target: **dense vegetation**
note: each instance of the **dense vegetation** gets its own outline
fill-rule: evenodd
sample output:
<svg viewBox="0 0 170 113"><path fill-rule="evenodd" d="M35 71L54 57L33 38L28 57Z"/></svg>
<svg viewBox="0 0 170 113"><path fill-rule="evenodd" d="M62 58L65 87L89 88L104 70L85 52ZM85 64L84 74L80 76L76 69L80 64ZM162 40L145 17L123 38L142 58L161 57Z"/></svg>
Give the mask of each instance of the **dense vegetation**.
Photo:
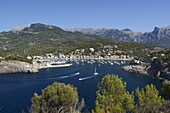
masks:
<svg viewBox="0 0 170 113"><path fill-rule="evenodd" d="M15 55L25 56L30 55L43 55L47 53L49 53L60 54L58 53L68 54L76 50L77 49L84 49L89 50L89 48L95 48L96 52L98 50L103 50L105 45L106 46L112 46L115 52L116 51L118 50L122 52L120 53L115 53L118 54L127 54L131 56L144 57L146 57L154 47L152 46L136 43L115 42L115 41L107 39L105 39L99 36L93 35L86 35L82 33L76 32L71 32L65 31L58 27L41 24L37 23L39 24L33 24L29 27L27 27L21 31L14 31L4 32L0 33L0 46L1 44L0 51L0 57L5 57L9 54L13 54L11 56L15 57ZM88 54L88 51L85 51L85 54Z"/></svg>
<svg viewBox="0 0 170 113"><path fill-rule="evenodd" d="M32 113L79 113L79 112L83 106L84 105L84 101L82 99L82 101L79 105L78 101L79 101L77 90L76 88L70 85L66 85L63 83L53 83L53 84L49 86L42 91L42 95L38 96L38 95L39 94L35 93L32 99L32 103L30 111Z"/></svg>
<svg viewBox="0 0 170 113"><path fill-rule="evenodd" d="M170 75L169 77L170 73L170 50L168 49L163 49L165 50L161 50L153 52L152 52L149 54L148 55L144 60L142 57L142 61L147 62L151 65L150 66L147 71L150 75L157 77L162 78L165 80L170 80Z"/></svg>
<svg viewBox="0 0 170 113"><path fill-rule="evenodd" d="M98 85L98 90L96 94L97 97L96 98L95 113L126 113L126 111L133 111L134 109L134 98L133 94L130 94L130 93L126 91L126 85L125 81L123 84L122 79L121 79L117 76L110 75L106 75Z"/></svg>
<svg viewBox="0 0 170 113"><path fill-rule="evenodd" d="M14 54L31 54L35 55L47 53L52 52L56 52L54 51L61 52L70 49L75 47L82 43L78 41L80 40L78 39L84 40L82 39L89 40L89 41L99 39L99 36L85 35L81 33L77 33L67 32L63 30L60 28L54 26L50 26L42 24L32 24L30 27L26 28L21 31L16 31L2 32L0 36L0 45L1 43L0 51Z"/></svg>
<svg viewBox="0 0 170 113"><path fill-rule="evenodd" d="M141 113L169 113L170 111L170 101L169 101L165 99L169 99L169 97L163 98L160 94L159 92L154 85L148 85L141 89L137 88L135 92L135 96L136 95L138 99L138 103L134 104L134 92L129 93L131 92L126 91L126 83L122 81L123 80L116 75L108 75L104 76L101 82L99 82L98 86L98 90L96 93L96 102L94 110L91 112L96 113L124 113L128 112ZM70 85L66 85L62 83L55 83L50 86L49 86L42 91L42 95L37 96L36 92L32 98L31 113L77 113L81 112L83 105L84 107L84 103L82 100L82 102L78 104L78 94L76 88ZM170 85L169 85L165 83L164 84L162 88L162 94L165 94L164 97L169 95L167 94L170 90Z"/></svg>
<svg viewBox="0 0 170 113"><path fill-rule="evenodd" d="M170 84L168 84L165 80L162 85L163 85L161 90L161 94L163 98L168 99L170 99Z"/></svg>
<svg viewBox="0 0 170 113"><path fill-rule="evenodd" d="M159 64L162 69L169 68L170 68L170 50L168 49L164 50L158 52L154 52L149 55L151 56L148 56L148 59L150 59L154 57L156 58L154 58L155 62L157 62Z"/></svg>

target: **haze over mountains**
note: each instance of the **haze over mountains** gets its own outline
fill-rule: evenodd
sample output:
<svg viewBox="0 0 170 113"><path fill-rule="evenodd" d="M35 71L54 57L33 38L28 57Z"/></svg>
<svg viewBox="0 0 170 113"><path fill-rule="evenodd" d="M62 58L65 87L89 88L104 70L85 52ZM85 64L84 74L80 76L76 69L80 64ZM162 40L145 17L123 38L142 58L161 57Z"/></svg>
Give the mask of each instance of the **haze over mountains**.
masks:
<svg viewBox="0 0 170 113"><path fill-rule="evenodd" d="M108 39L111 39L116 41L129 42L134 42L148 44L160 46L167 47L169 48L170 46L170 26L166 26L168 27L159 28L157 27L156 26L152 32L147 32L143 33L139 32L135 32L129 29L125 29L121 30L117 29L108 29L102 28L98 29L88 28L75 28L71 29L67 28L64 30L74 32L76 31L81 32L85 34L98 35Z"/></svg>

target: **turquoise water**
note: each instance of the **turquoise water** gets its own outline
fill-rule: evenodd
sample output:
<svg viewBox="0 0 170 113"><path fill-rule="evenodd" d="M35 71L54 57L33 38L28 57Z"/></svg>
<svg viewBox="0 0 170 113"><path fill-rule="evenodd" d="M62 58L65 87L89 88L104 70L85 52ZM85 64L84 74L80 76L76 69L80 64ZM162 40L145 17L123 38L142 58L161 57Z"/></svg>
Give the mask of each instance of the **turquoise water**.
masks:
<svg viewBox="0 0 170 113"><path fill-rule="evenodd" d="M36 74L25 74L21 73L9 74L1 74L0 77L0 113L20 113L23 111L28 112L28 109L31 104L31 98L36 91L39 94L41 94L41 90L54 82L63 82L67 84L71 84L76 87L77 87L79 93L79 97L84 99L86 104L86 108L92 109L94 107L95 99L95 95L97 88L97 83L101 80L104 75L109 74L115 74L120 76L118 77L122 77L123 81L127 82L127 90L130 91L134 91L137 87L141 88L148 84L152 84L156 85L159 90L161 88L161 84L162 82L157 79L148 76L142 75L126 72L121 69L122 66L127 64L121 64L119 65L113 61L110 61L114 63L115 64L112 64L108 62L106 63L97 61L92 63L92 62L82 61L84 62L70 62L74 64L72 65L74 66L63 68L56 68L44 69L40 70L40 72ZM95 67L96 67L98 74L97 76L93 76L94 71Z"/></svg>

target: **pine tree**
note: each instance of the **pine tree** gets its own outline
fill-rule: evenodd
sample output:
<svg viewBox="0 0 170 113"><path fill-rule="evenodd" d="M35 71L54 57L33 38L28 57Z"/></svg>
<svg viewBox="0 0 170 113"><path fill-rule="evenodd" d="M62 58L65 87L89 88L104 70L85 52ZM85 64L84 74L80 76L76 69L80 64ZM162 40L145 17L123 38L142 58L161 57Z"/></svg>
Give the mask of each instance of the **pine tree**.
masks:
<svg viewBox="0 0 170 113"><path fill-rule="evenodd" d="M37 93L35 93L32 99L32 103L30 111L32 113L76 113L80 112L78 110L82 111L81 110L82 107L83 107L84 103L84 101L82 101L79 105L78 101L79 100L77 90L76 88L70 85L66 85L63 83L53 83L53 84L49 86L42 91L42 95L39 95L38 97ZM80 105L82 105L81 106L77 106Z"/></svg>
<svg viewBox="0 0 170 113"><path fill-rule="evenodd" d="M148 85L141 89L141 92L138 87L136 90L136 94L138 98L138 105L136 105L136 112L141 113L152 113L153 111L157 111L158 107L159 109L161 105L162 107L162 105L164 101L164 100L159 94L159 92L153 84L149 85Z"/></svg>
<svg viewBox="0 0 170 113"><path fill-rule="evenodd" d="M107 75L105 76L104 76L101 82L99 82L98 86L98 90L96 94L96 100L94 112L97 113L126 113L128 111L133 111L134 107L134 98L133 94L130 94L130 93L126 91L126 83L121 81L123 80L116 75Z"/></svg>
<svg viewBox="0 0 170 113"><path fill-rule="evenodd" d="M162 85L161 94L161 96L165 98L166 99L170 99L170 84L168 84L165 80Z"/></svg>

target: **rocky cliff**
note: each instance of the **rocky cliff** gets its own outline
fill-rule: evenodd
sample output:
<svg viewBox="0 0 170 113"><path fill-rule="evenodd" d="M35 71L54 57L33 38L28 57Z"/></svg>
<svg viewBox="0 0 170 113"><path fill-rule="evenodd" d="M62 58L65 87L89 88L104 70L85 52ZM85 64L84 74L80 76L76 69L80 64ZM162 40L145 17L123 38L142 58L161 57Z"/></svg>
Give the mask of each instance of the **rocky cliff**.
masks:
<svg viewBox="0 0 170 113"><path fill-rule="evenodd" d="M30 73L34 73L38 72L38 69L36 68L31 64L25 62L15 61L4 61L0 62L0 74L5 73L12 73L21 72Z"/></svg>
<svg viewBox="0 0 170 113"><path fill-rule="evenodd" d="M170 48L170 26L166 26L168 27L159 28L157 27L156 26L152 32L144 32L146 33L139 32L135 32L129 29L117 30L119 29L107 29L103 28L99 29L87 28L76 28L70 29L66 29L64 30L74 32L77 31L86 34L97 35L101 36L105 38L111 39L116 41L131 42L136 42L140 43L149 44L160 46L162 46Z"/></svg>
<svg viewBox="0 0 170 113"><path fill-rule="evenodd" d="M132 64L122 67L123 70L135 73L143 74L148 75L152 75L150 76L156 77L169 81L170 84L170 73L169 60L165 61L163 60L159 61L158 58L155 57L154 59L150 60L150 62L148 63Z"/></svg>

